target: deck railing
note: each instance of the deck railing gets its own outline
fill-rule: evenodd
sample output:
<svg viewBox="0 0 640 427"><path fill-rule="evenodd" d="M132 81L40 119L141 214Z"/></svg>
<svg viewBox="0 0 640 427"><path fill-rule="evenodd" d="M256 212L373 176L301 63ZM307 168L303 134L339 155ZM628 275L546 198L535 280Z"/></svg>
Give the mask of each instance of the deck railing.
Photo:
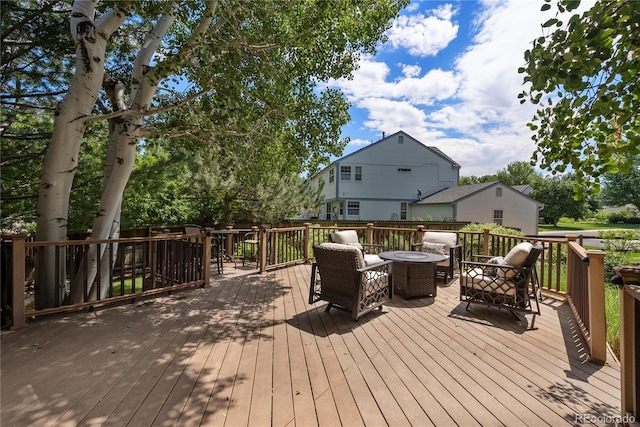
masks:
<svg viewBox="0 0 640 427"><path fill-rule="evenodd" d="M578 236L567 236L568 241L567 264L567 299L578 322L583 336L588 344L592 361L602 363L606 362L606 329L604 277L604 264L605 252L598 250L586 250L576 242Z"/></svg>
<svg viewBox="0 0 640 427"><path fill-rule="evenodd" d="M12 317L11 322L13 327L25 326L25 319L41 315L83 309L124 300L134 300L141 297L191 286L202 286L210 281L211 238L204 233L194 234L169 234L135 238L100 240L71 240L59 242L45 242L28 240L26 235L3 235L3 290L10 293ZM54 261L50 268L46 263L49 259ZM4 281L10 278L10 288Z"/></svg>
<svg viewBox="0 0 640 427"><path fill-rule="evenodd" d="M629 420L634 419L637 423L640 418L640 285L634 284L625 284L620 287L619 293L621 310L620 319L620 347L621 405L623 420ZM628 422L629 426L634 422Z"/></svg>
<svg viewBox="0 0 640 427"><path fill-rule="evenodd" d="M413 244L421 241L426 228L420 225L413 228L378 227L370 223L365 226L319 226L308 224L297 227L262 229L261 249L262 259L259 267L262 272L294 263L306 262L313 257L313 246L329 241L329 234L340 230L351 229L357 231L361 244L382 245L385 250L411 250ZM564 296L566 291L567 240L545 239L536 236L535 240L543 244L545 248L539 262L537 275L540 286L544 290ZM492 234L487 230L477 232L457 231L459 243L462 247L463 259L470 259L472 254L504 256L515 244L532 239L528 237Z"/></svg>

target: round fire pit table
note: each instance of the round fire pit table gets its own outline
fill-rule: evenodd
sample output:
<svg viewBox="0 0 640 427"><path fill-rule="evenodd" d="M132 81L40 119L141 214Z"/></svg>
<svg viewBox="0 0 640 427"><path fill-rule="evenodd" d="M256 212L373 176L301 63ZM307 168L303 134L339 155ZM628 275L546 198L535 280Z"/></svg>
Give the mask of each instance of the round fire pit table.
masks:
<svg viewBox="0 0 640 427"><path fill-rule="evenodd" d="M392 260L392 275L393 291L406 298L410 298L425 297L431 295L436 298L437 292L437 287L435 284L437 263L444 261L446 257L442 255L413 251L386 251L378 254L379 257L384 260Z"/></svg>

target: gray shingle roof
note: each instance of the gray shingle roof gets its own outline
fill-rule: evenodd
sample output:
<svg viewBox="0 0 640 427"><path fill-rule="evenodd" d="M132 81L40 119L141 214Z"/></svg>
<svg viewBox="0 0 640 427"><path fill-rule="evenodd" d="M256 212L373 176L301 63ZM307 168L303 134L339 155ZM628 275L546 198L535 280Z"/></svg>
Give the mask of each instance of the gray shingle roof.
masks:
<svg viewBox="0 0 640 427"><path fill-rule="evenodd" d="M461 199L498 183L497 181L492 182L451 187L428 196L415 203L418 204L452 203Z"/></svg>

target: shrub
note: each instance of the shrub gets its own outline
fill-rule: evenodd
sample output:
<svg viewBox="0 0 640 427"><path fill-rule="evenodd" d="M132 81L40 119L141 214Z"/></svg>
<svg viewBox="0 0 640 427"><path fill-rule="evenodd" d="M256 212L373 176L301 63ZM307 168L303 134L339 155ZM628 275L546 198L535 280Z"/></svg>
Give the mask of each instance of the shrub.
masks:
<svg viewBox="0 0 640 427"><path fill-rule="evenodd" d="M617 223L636 224L640 224L640 217L637 216L637 211L633 211L629 209L625 209L627 210L616 212L612 212L608 214L608 222L616 224Z"/></svg>
<svg viewBox="0 0 640 427"><path fill-rule="evenodd" d="M638 241L640 239L640 235L637 231L631 230L607 230L605 231L599 231L597 237L601 239L604 246L605 251L616 251L620 252L637 251L639 246Z"/></svg>
<svg viewBox="0 0 640 427"><path fill-rule="evenodd" d="M611 278L615 275L614 267L622 265L630 264L630 258L627 253L613 250L607 250L606 255L604 261L604 273L605 283L609 283Z"/></svg>
<svg viewBox="0 0 640 427"><path fill-rule="evenodd" d="M510 235L519 236L524 236L524 233L518 230L511 228L506 227L493 223L471 223L461 228L460 232L461 231L481 232L488 228L492 234Z"/></svg>

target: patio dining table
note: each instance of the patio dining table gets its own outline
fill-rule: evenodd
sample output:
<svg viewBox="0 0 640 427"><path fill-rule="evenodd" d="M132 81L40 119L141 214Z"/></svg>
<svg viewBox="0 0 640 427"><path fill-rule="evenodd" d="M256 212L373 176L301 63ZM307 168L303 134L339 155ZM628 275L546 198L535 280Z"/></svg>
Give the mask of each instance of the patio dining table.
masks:
<svg viewBox="0 0 640 427"><path fill-rule="evenodd" d="M238 230L221 229L223 230L212 230L208 233L212 236L212 253L214 253L216 257L218 274L223 274L223 263L224 259L229 259L235 263L233 264L237 264L237 260L232 256L234 255L228 253L225 248L225 241L227 237L239 234Z"/></svg>

